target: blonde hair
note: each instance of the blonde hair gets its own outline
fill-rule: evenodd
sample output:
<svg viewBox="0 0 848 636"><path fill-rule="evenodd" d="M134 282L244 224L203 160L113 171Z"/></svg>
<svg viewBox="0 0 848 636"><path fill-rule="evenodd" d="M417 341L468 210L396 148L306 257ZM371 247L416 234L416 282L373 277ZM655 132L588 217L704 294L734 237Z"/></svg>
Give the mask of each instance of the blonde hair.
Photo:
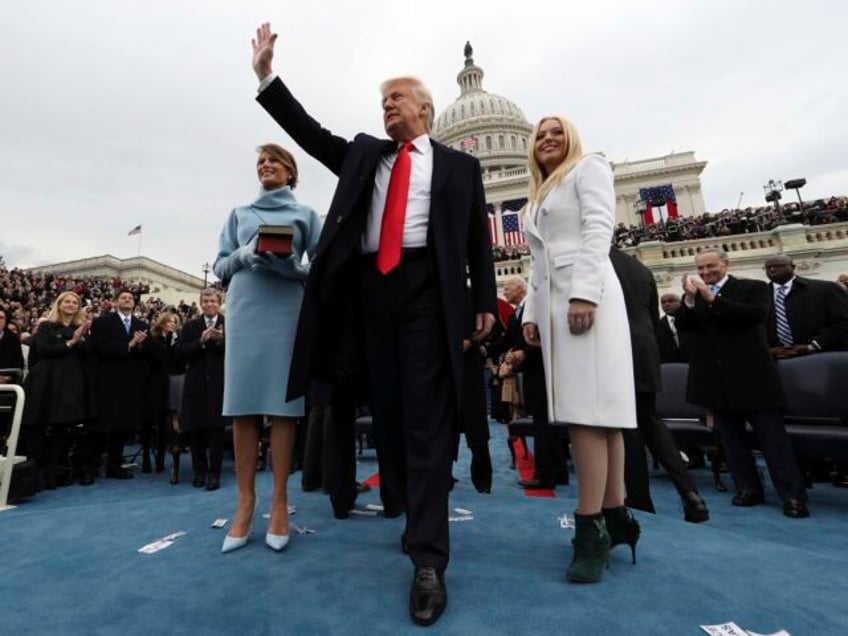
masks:
<svg viewBox="0 0 848 636"><path fill-rule="evenodd" d="M388 88L396 84L401 84L409 87L418 102L428 104L428 117L426 123L426 130L428 134L431 132L435 117L434 110L434 103L431 93L421 80L413 76L402 76L388 79L382 82L380 88L381 96L385 97Z"/></svg>
<svg viewBox="0 0 848 636"><path fill-rule="evenodd" d="M78 326L82 324L86 318L81 299L79 295L73 291L63 291L56 299L51 307L46 320L51 322L62 323L62 315L60 314L59 307L66 297L72 297L76 299L78 304L78 310L71 320L72 326Z"/></svg>
<svg viewBox="0 0 848 636"><path fill-rule="evenodd" d="M530 176L528 199L529 204L538 203L555 187L559 185L567 174L580 160L584 155L579 134L573 123L561 116L547 116L540 119L534 127L528 151L528 165ZM536 139L542 124L550 120L556 120L564 130L566 138L566 148L564 160L549 174L545 174L544 168L537 161L535 155Z"/></svg>
<svg viewBox="0 0 848 636"><path fill-rule="evenodd" d="M171 319L175 319L177 328L178 328L180 323L179 316L173 312L166 311L159 315L151 329L151 335L156 336L162 336L164 324Z"/></svg>

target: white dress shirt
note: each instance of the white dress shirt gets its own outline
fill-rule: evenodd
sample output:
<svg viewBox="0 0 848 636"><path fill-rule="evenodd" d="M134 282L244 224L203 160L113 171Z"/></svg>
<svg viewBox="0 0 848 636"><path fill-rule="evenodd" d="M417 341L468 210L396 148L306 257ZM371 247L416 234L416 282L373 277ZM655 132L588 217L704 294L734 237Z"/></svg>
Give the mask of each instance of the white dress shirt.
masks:
<svg viewBox="0 0 848 636"><path fill-rule="evenodd" d="M403 233L403 248L426 247L426 241L430 207L433 166L433 151L429 136L424 134L411 141L415 147L410 153L411 163L411 173ZM374 253L378 250L383 216L392 168L399 152L382 156L377 168L367 221L361 244L362 253Z"/></svg>
<svg viewBox="0 0 848 636"><path fill-rule="evenodd" d="M773 294L773 298L776 305L778 290L781 288L785 289L784 296L788 294L791 290L794 282L794 276L790 280L782 285L772 281Z"/></svg>

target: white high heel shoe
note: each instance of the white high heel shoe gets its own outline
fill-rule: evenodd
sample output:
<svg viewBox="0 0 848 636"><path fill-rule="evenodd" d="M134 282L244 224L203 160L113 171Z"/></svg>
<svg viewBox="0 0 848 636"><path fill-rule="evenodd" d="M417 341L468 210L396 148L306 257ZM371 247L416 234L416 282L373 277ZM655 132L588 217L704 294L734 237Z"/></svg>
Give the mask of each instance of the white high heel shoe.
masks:
<svg viewBox="0 0 848 636"><path fill-rule="evenodd" d="M271 549L277 552L281 551L288 545L290 536L287 534L274 534L270 532L266 533L265 541L266 545Z"/></svg>
<svg viewBox="0 0 848 636"><path fill-rule="evenodd" d="M289 535L278 535L267 532L265 539L266 545L271 549L277 552L281 551L289 544Z"/></svg>
<svg viewBox="0 0 848 636"><path fill-rule="evenodd" d="M221 553L226 553L234 551L245 546L248 542L252 532L253 525L256 509L256 502L255 504L246 535L242 537L234 537L228 534L226 536L223 543Z"/></svg>

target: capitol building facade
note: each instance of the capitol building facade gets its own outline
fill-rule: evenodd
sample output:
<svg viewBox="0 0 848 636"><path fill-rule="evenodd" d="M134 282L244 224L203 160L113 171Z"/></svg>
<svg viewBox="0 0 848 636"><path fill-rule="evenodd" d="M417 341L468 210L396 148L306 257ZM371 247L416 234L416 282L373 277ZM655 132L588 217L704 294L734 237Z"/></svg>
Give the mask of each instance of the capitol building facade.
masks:
<svg viewBox="0 0 848 636"><path fill-rule="evenodd" d="M483 69L475 64L470 43L465 43L464 64L456 79L461 92L454 102L437 115L431 135L434 139L454 149L474 155L481 163L493 245L504 247L513 257L495 264L499 287L509 275L527 275L530 259L523 247L517 212L526 202L529 179L527 164L528 149L532 146L532 126L518 106L505 97L483 90ZM830 280L848 271L848 223L819 226L784 225L766 232L671 243L646 242L627 250L653 270L660 292L680 292L680 279L684 273L694 273L694 256L705 247L721 247L730 254L732 273L737 276L765 280L762 264L772 254L785 253L794 258L798 275ZM645 193L671 187L679 217L699 216L706 212L700 177L707 163L696 159L693 150L629 162L611 162L616 194L616 223L639 226L645 206Z"/></svg>

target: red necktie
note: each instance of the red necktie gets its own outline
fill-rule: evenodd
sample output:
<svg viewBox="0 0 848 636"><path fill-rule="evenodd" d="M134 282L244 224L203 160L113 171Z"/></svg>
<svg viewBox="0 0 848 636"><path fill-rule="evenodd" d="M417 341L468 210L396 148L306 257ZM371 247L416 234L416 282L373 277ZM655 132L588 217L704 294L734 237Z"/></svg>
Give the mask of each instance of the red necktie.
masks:
<svg viewBox="0 0 848 636"><path fill-rule="evenodd" d="M378 270L385 275L396 267L400 261L402 245L404 221L408 197L411 169L411 158L409 153L415 146L410 142L406 142L401 147L392 169L381 226L380 240L376 262Z"/></svg>

